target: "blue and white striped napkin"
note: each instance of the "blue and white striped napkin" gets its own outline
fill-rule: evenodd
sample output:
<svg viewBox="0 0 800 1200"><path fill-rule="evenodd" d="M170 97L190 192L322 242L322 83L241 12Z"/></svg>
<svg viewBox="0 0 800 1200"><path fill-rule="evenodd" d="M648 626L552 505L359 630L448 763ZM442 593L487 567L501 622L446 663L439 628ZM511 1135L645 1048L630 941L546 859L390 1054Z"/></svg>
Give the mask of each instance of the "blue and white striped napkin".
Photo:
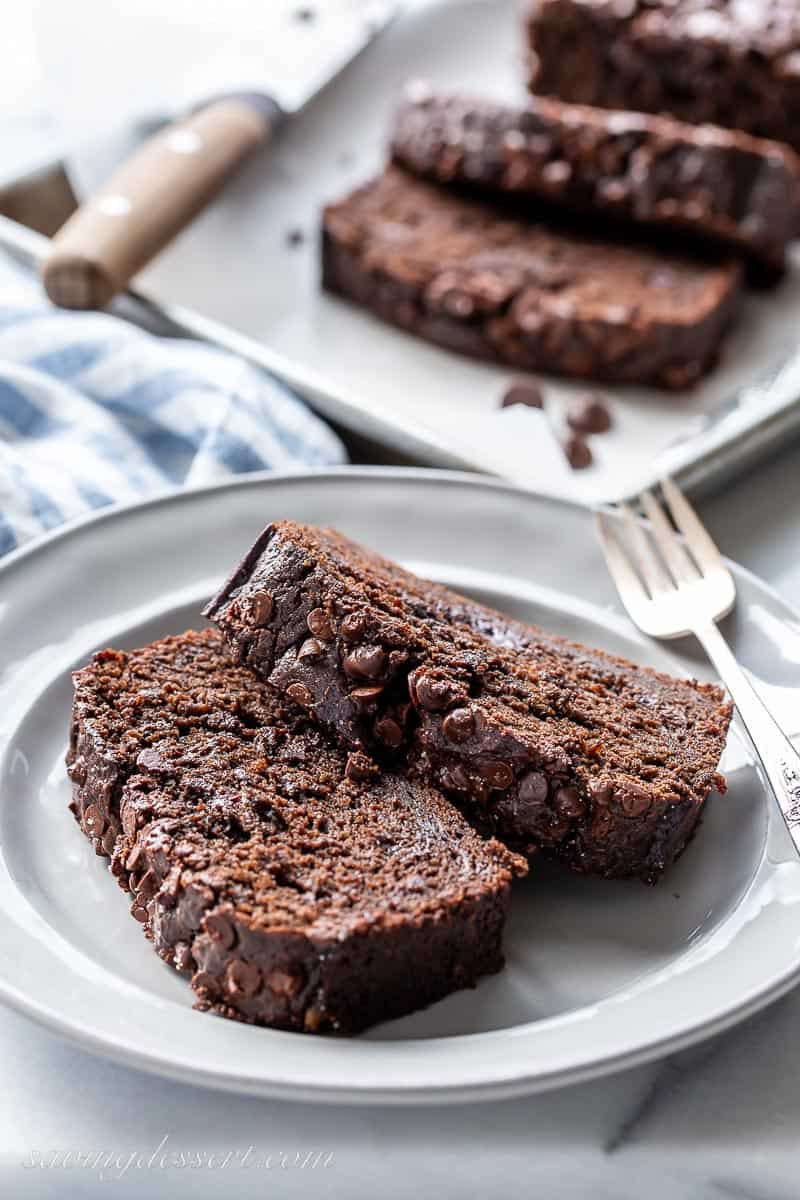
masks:
<svg viewBox="0 0 800 1200"><path fill-rule="evenodd" d="M336 464L346 461L346 451L337 436L281 383L230 355L199 342L158 338L112 316L98 313L66 313L48 306L34 277L9 259L0 258L0 555L90 510L115 502L136 500L174 485L194 486L250 471Z"/></svg>

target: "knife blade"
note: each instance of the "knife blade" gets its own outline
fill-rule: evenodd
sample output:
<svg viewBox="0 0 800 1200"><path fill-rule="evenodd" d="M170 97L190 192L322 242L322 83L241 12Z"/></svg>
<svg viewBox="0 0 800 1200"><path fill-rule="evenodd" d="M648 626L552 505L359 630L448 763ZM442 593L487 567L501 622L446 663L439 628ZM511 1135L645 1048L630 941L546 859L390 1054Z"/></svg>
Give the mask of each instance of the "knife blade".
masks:
<svg viewBox="0 0 800 1200"><path fill-rule="evenodd" d="M213 82L213 99L207 91L185 114L167 122L143 142L75 212L54 237L40 274L48 297L59 306L74 309L102 308L127 286L133 277L200 213L244 162L269 145L280 125L307 104L385 29L400 7L400 0L323 0L303 5L293 0L271 0L259 38L263 37L263 65L238 72L236 46L222 39L211 67L200 63L195 73L206 87ZM192 70L181 72L181 90L186 93Z"/></svg>

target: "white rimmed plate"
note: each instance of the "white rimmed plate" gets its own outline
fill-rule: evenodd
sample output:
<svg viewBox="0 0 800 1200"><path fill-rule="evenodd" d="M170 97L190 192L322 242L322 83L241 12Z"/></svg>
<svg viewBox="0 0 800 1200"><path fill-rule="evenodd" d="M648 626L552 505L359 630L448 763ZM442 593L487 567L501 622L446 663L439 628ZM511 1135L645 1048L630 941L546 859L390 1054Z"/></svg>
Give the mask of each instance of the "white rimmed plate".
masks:
<svg viewBox="0 0 800 1200"><path fill-rule="evenodd" d="M597 550L587 512L466 476L418 471L345 469L334 472L252 478L106 513L12 556L0 567L0 733L4 749L0 773L0 997L84 1047L140 1068L221 1088L292 1098L393 1102L473 1099L527 1092L597 1075L675 1049L732 1024L787 990L800 975L800 872L746 740L734 726L724 758L730 793L712 800L694 844L658 887L584 880L543 865L516 889L504 972L429 1009L354 1039L314 1038L243 1026L192 1011L190 988L155 957L102 859L96 858L66 809L69 791L63 764L71 694L70 669L105 644L128 646L199 623L200 604L267 520L284 516L334 524L383 552L524 618L667 669L706 675L704 664L679 643L666 652L639 639L622 615ZM739 605L727 629L736 653L786 713L796 710L800 625L791 611L760 582L738 569Z"/></svg>

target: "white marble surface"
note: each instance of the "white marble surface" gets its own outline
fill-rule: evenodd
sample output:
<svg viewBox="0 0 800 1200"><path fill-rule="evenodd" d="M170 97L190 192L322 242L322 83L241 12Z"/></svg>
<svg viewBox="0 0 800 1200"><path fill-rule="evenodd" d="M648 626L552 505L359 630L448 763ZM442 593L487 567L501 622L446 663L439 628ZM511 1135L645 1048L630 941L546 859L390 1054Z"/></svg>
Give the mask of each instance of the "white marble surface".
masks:
<svg viewBox="0 0 800 1200"><path fill-rule="evenodd" d="M655 1198L793 1200L800 1194L800 1045L800 989L738 1029L677 1056L593 1083L514 1102L437 1109L356 1109L277 1103L223 1095L163 1081L95 1059L63 1043L16 1014L0 1010L0 1195L12 1197L202 1197L387 1197L541 1197L545 1200ZM722 548L773 583L800 606L800 445L700 506ZM107 1170L52 1164L69 1152L116 1158ZM216 1155L215 1166L160 1166L164 1152ZM316 1169L280 1165L283 1153L291 1164L296 1153L318 1155Z"/></svg>

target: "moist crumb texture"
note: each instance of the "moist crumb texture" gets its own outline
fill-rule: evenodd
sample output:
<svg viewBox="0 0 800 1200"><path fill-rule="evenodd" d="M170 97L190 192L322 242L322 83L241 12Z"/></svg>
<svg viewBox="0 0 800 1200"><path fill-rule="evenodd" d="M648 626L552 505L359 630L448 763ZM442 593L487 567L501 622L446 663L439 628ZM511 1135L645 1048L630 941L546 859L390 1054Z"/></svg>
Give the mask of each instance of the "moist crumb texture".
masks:
<svg viewBox="0 0 800 1200"><path fill-rule="evenodd" d="M330 291L354 301L381 318L451 350L519 368L620 383L645 383L676 389L693 384L713 366L740 292L741 270L737 262L710 263L641 246L596 240L586 234L530 223L507 211L422 181L395 165L323 212L323 285Z"/></svg>
<svg viewBox="0 0 800 1200"><path fill-rule="evenodd" d="M290 702L232 663L216 629L163 640L138 651L104 650L75 675L75 698L68 761L76 819L132 899L132 911L161 957L189 976L200 1007L238 1020L309 1032L355 1030L424 1006L502 966L501 937L513 874L525 873L525 862L496 841L480 838L452 804L430 786L396 771L377 772L368 756L335 746ZM253 599L250 611L264 621L266 604Z"/></svg>
<svg viewBox="0 0 800 1200"><path fill-rule="evenodd" d="M652 883L687 844L712 788L725 789L718 769L732 710L718 687L667 676L519 623L414 575L364 550L336 532L283 521L268 526L235 573L205 610L226 636L237 659L298 705L361 760L361 769L407 762L417 777L444 790L480 830L529 855L538 848L577 871L610 877L637 876Z"/></svg>
<svg viewBox="0 0 800 1200"><path fill-rule="evenodd" d="M513 106L460 96L417 93L399 108L391 137L394 159L415 173L443 184L456 184L532 201L531 215L535 216L540 201L647 227L684 232L694 240L711 239L752 256L766 273L777 276L783 267L785 249L800 219L800 159L785 146L714 126L693 126L670 118L566 103L553 99L533 97L527 107Z"/></svg>
<svg viewBox="0 0 800 1200"><path fill-rule="evenodd" d="M570 101L615 108L670 113L691 123L709 122L785 142L800 150L800 7L783 0L664 0L531 0L527 21L531 57L530 82L532 91Z"/></svg>

